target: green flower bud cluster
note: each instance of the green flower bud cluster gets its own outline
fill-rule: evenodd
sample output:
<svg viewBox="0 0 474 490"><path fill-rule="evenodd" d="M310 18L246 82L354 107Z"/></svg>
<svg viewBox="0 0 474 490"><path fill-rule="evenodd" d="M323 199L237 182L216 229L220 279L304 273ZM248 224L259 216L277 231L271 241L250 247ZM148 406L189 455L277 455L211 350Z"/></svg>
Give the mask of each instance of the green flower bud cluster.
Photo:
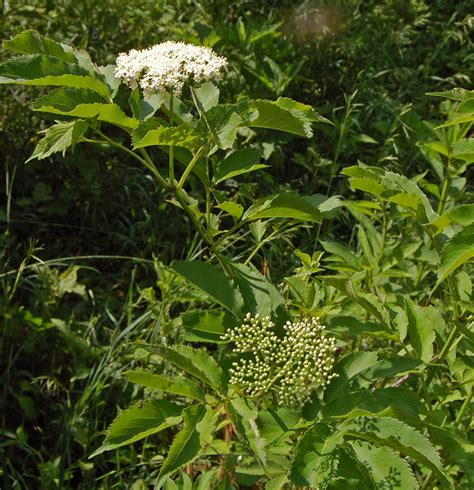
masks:
<svg viewBox="0 0 474 490"><path fill-rule="evenodd" d="M247 314L243 323L227 332L221 339L234 342L234 352L244 355L237 361L233 362L230 372L230 382L247 397L259 397L263 395L270 395L278 405L300 406L308 400L315 389L319 387L323 388L337 375L332 372L335 360L336 342L334 338L326 336L324 332L325 327L320 324L319 318L315 317L294 323L288 322L284 325L285 335L280 339L275 332L275 326L269 317L252 316Z"/></svg>

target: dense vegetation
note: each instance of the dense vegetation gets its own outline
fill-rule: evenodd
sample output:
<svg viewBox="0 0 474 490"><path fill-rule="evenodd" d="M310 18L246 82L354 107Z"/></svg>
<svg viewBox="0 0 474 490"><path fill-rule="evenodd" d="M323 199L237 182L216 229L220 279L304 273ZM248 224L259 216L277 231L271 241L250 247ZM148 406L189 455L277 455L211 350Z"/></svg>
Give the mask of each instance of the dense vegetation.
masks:
<svg viewBox="0 0 474 490"><path fill-rule="evenodd" d="M474 383L472 261L474 256L473 151L472 126L474 115L472 29L474 22L469 1L382 0L296 3L204 0L14 1L3 3L3 63L0 68L2 102L0 151L5 177L0 215L4 230L1 236L0 451L1 488L234 488L474 488L474 444L472 436L472 396ZM181 100L168 96L145 100L140 92L118 84L96 67L115 63L117 54L168 40L208 46L229 60L225 75L217 84L184 91ZM259 340L246 348L245 360L270 337L268 322L254 317L269 315L276 326L276 344L268 343L269 356L282 372L307 372L287 362L288 351L320 346L308 337L294 343L284 323L326 325L328 371L336 374L326 388L299 392L260 388L250 394L241 379L251 368L236 374L242 330ZM87 78L88 87L50 86L42 81L61 65L67 79L73 71ZM80 105L114 105L114 112L84 112ZM86 56L65 46L87 51L95 65L88 66ZM242 326L248 312L253 323L246 331ZM282 353L279 344L294 346Z"/></svg>

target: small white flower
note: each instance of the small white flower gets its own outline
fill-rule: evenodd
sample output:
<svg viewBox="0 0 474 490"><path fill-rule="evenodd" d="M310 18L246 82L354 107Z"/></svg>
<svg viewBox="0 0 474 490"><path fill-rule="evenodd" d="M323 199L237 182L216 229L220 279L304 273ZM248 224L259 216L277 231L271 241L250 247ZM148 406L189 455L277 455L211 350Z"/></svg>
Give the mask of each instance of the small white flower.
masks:
<svg viewBox="0 0 474 490"><path fill-rule="evenodd" d="M300 406L308 400L313 390L318 387L324 387L337 375L332 372L335 360L336 343L334 338L325 336L324 329L317 318L307 319L296 323L287 322L283 327L286 332L283 338L279 339L275 334L275 326L269 317L252 317L248 314L242 324L228 331L222 338L235 343L234 352L246 355L248 357L232 363L230 383L236 385L246 396L257 397L265 393L271 394L279 405Z"/></svg>
<svg viewBox="0 0 474 490"><path fill-rule="evenodd" d="M147 96L157 91L168 90L177 95L180 94L186 81L198 84L219 78L223 69L227 64L226 59L216 54L212 49L181 42L168 41L143 50L137 50L133 49L127 53L122 53L117 57L115 75L133 88L139 85Z"/></svg>

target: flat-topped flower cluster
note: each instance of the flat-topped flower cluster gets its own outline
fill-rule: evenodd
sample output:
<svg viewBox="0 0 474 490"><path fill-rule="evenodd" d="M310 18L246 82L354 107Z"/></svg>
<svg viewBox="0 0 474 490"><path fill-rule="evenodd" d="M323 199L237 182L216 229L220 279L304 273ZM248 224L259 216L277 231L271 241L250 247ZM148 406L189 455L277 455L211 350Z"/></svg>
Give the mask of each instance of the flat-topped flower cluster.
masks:
<svg viewBox="0 0 474 490"><path fill-rule="evenodd" d="M176 95L180 95L186 82L191 82L199 85L203 82L218 79L227 63L225 58L217 55L212 49L187 43L167 41L142 50L133 49L127 53L120 53L116 61L115 75L133 88L139 85L145 95L165 90L171 91Z"/></svg>
<svg viewBox="0 0 474 490"><path fill-rule="evenodd" d="M234 343L234 351L244 356L232 364L230 371L230 383L236 386L245 396L258 397L267 394L271 394L279 405L299 406L308 401L313 391L319 387L324 387L337 375L331 372L335 362L336 340L324 334L325 327L320 324L319 318L315 317L294 323L288 321L284 326L285 334L281 339L276 335L274 323L268 317L252 316L247 314L243 323L227 332L222 338Z"/></svg>

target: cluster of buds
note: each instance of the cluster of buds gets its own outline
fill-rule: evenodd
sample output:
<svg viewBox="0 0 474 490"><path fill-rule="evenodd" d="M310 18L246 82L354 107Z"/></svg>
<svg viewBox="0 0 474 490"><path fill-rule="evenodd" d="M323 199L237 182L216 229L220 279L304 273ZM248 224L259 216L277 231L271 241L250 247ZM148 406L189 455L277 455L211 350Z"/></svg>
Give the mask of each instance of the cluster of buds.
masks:
<svg viewBox="0 0 474 490"><path fill-rule="evenodd" d="M219 78L223 69L227 64L226 59L217 55L212 49L187 43L167 41L143 50L137 50L133 49L127 53L119 54L116 61L115 75L133 88L139 85L146 96L165 90L170 91L179 96L186 82L192 82L198 84Z"/></svg>
<svg viewBox="0 0 474 490"><path fill-rule="evenodd" d="M236 386L246 397L272 396L279 405L299 406L308 401L313 391L319 387L324 387L337 375L332 372L335 360L336 342L334 338L326 336L324 332L325 327L321 325L318 318L305 319L295 323L288 322L284 325L285 335L281 339L276 335L274 323L268 317L252 316L247 314L243 323L227 332L222 338L234 343L234 352L242 354L241 358L233 363L230 372L230 383Z"/></svg>

